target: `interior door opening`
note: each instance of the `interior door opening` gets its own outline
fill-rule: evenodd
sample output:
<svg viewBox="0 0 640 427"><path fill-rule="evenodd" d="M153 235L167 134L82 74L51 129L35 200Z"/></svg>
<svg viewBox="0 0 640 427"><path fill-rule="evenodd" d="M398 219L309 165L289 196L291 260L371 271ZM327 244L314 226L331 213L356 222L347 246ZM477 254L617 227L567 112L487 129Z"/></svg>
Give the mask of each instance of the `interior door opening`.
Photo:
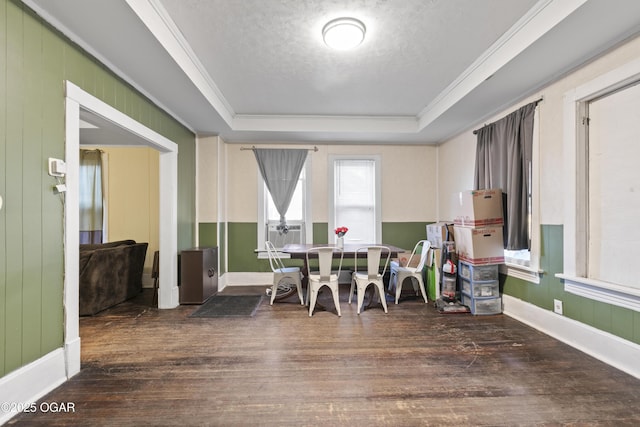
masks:
<svg viewBox="0 0 640 427"><path fill-rule="evenodd" d="M64 272L65 339L64 348L67 377L71 377L80 371L80 348L78 300L79 294L79 224L78 185L81 117L92 121L92 124L114 132L108 139L119 141L119 145L128 146L148 146L159 152L158 178L160 187L158 220L160 260L158 308L173 308L179 305L177 281L177 145L171 141L100 100L84 91L70 82L66 82L65 119L65 158L67 165L64 225Z"/></svg>

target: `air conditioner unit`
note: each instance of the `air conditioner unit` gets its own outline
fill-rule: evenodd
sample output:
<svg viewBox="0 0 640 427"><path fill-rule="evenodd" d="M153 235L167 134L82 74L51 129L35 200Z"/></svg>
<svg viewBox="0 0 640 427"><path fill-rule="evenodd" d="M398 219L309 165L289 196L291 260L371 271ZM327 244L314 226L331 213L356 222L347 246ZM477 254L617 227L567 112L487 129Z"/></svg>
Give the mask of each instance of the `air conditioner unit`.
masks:
<svg viewBox="0 0 640 427"><path fill-rule="evenodd" d="M281 248L288 244L305 244L305 234L304 222L296 221L287 222L288 229L286 233L281 230L279 221L270 221L267 223L266 240L271 241L276 248Z"/></svg>

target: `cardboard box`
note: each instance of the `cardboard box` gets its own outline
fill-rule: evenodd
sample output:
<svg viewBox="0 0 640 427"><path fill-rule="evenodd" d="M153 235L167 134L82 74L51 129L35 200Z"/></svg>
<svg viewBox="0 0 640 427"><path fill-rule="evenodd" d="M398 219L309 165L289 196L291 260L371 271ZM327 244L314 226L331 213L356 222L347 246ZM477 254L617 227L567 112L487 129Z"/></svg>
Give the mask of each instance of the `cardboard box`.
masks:
<svg viewBox="0 0 640 427"><path fill-rule="evenodd" d="M427 240L429 241L432 248L442 248L442 241L453 240L453 224L444 222L436 222L438 223L428 224L426 227Z"/></svg>
<svg viewBox="0 0 640 427"><path fill-rule="evenodd" d="M487 190L479 190L465 191L458 193L454 202L453 210L454 216L454 224L467 227L482 227L504 225L503 217L502 192L500 189L489 189Z"/></svg>
<svg viewBox="0 0 640 427"><path fill-rule="evenodd" d="M504 263L503 231L501 226L478 228L455 226L454 231L457 252L459 260L466 262L472 265L479 265L500 264Z"/></svg>
<svg viewBox="0 0 640 427"><path fill-rule="evenodd" d="M405 253L400 253L398 254L398 258L396 260L401 267L417 267L420 261L421 256L422 255L418 253L414 254L413 258L411 258L410 263L408 263L411 255L411 252L403 252Z"/></svg>

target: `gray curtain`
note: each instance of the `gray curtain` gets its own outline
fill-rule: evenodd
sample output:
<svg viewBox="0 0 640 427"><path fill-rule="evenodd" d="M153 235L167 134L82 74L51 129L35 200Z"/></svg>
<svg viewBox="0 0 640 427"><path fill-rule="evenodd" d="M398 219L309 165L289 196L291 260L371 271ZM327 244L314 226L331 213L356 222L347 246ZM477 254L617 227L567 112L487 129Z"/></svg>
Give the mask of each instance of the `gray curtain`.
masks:
<svg viewBox="0 0 640 427"><path fill-rule="evenodd" d="M271 195L273 201L280 215L280 227L286 231L286 220L285 216L288 209L308 153L307 149L253 149L256 158L260 172Z"/></svg>
<svg viewBox="0 0 640 427"><path fill-rule="evenodd" d="M503 204L505 224L505 248L509 250L530 249L529 222L529 208L530 168L532 157L532 148L534 115L537 101L523 107L501 119L482 128L477 131L477 148L476 152L475 189L489 189L500 188L503 192Z"/></svg>
<svg viewBox="0 0 640 427"><path fill-rule="evenodd" d="M93 244L98 243L102 243L103 235L103 217L104 213L103 196L102 150L86 150L82 149L80 153L79 182L79 218L80 240L81 244L89 243Z"/></svg>

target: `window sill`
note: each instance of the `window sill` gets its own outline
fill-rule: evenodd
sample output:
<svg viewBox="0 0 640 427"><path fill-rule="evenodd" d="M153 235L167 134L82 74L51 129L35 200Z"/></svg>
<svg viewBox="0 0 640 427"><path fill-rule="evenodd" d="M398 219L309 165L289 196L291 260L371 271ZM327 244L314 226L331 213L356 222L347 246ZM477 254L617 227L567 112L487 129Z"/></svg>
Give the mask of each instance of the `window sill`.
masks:
<svg viewBox="0 0 640 427"><path fill-rule="evenodd" d="M543 273L542 270L535 269L528 266L506 262L506 263L500 266L500 273L508 276L517 278L531 283L538 284L540 283L540 278Z"/></svg>
<svg viewBox="0 0 640 427"><path fill-rule="evenodd" d="M564 281L564 291L593 300L625 308L640 312L640 289L622 286L596 280L580 277L571 276L563 274L556 274L556 276Z"/></svg>

